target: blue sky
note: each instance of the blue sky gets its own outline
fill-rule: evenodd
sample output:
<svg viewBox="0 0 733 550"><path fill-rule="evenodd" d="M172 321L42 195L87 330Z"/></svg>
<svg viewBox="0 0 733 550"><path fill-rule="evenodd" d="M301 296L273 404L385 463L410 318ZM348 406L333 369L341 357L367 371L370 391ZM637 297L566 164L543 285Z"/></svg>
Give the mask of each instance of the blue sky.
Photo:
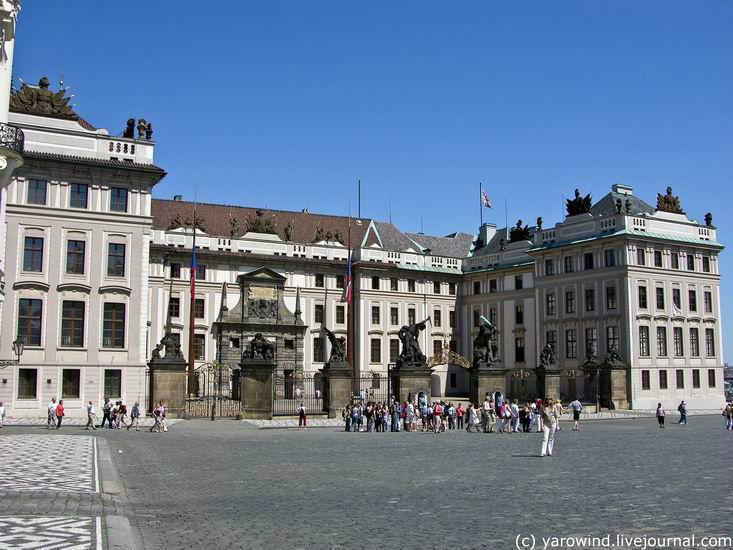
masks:
<svg viewBox="0 0 733 550"><path fill-rule="evenodd" d="M699 220L711 210L722 242L731 244L730 201L725 199L733 176L733 2L719 0L517 2L351 1L167 1L130 3L25 0L19 21L14 75L30 82L48 74L54 86L61 71L72 88L77 111L97 126L119 133L130 116L147 118L155 125L156 162L170 173L156 188L156 197L192 196L196 184L199 200L341 214L356 213L356 179L362 179L362 215L387 220L391 201L392 220L404 230L419 231L421 216L427 233L475 232L478 225L477 184L482 180L495 206L483 219L503 224L505 196L510 224L520 217L529 223L541 215L546 226L560 220L562 199L577 187L599 199L616 182L626 183L649 202L670 184L689 215ZM731 310L733 290L724 276L723 307ZM730 250L721 256L721 272L733 273ZM733 315L724 314L724 329L733 321Z"/></svg>

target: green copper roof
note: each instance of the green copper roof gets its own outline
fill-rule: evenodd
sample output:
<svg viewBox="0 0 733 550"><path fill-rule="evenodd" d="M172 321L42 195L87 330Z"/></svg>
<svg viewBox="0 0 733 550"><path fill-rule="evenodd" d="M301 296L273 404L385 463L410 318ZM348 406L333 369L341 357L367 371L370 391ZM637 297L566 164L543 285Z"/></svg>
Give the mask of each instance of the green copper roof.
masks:
<svg viewBox="0 0 733 550"><path fill-rule="evenodd" d="M538 251L578 244L620 236L626 235L632 237L643 238L662 241L670 241L681 242L698 246L704 246L713 248L724 249L723 245L717 242L674 235L632 230L622 229L615 231L608 231L594 234L576 239L560 241L552 241L531 247L528 252Z"/></svg>
<svg viewBox="0 0 733 550"><path fill-rule="evenodd" d="M398 266L402 269L426 272L452 274L454 275L462 273L458 268L449 268L441 266L420 266L416 264L406 263L399 263Z"/></svg>
<svg viewBox="0 0 733 550"><path fill-rule="evenodd" d="M535 264L533 260L519 262L499 264L487 266L475 269L469 269L463 273L467 275L473 273L479 273L483 272L496 271L531 265Z"/></svg>

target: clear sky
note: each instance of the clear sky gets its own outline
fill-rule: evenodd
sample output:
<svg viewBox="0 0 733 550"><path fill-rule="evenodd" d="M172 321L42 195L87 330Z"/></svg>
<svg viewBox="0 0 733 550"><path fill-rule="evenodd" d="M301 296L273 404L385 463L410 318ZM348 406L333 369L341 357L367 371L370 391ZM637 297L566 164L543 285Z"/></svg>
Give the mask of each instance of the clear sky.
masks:
<svg viewBox="0 0 733 550"><path fill-rule="evenodd" d="M733 3L727 0L491 1L440 2L430 1L187 1L123 2L23 0L15 53L15 76L31 82L46 74L55 86L62 71L79 113L93 124L120 133L130 116L147 118L155 126L156 162L170 173L156 188L155 196L193 198L195 184L200 201L346 214L356 212L356 179L362 179L362 216L389 219L405 230L419 231L422 216L425 233L476 232L478 225L478 181L483 181L494 206L483 218L503 226L505 197L510 223L543 217L547 226L561 220L562 199L577 187L599 199L616 182L625 183L649 203L670 184L690 216L700 221L711 210L722 242L733 247L730 192L733 172ZM723 310L733 308L733 287L723 275ZM721 272L733 274L733 250L721 255ZM729 358L733 315L724 312L723 321Z"/></svg>

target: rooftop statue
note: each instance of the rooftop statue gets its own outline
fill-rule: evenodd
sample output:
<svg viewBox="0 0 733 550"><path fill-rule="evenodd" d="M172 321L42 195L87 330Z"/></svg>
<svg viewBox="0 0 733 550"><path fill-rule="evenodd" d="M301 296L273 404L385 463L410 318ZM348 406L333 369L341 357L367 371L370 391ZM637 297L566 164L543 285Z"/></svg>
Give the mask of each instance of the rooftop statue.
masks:
<svg viewBox="0 0 733 550"><path fill-rule="evenodd" d="M509 239L509 243L531 240L531 235L528 224L522 227L522 220L520 219L515 227L510 230Z"/></svg>
<svg viewBox="0 0 733 550"><path fill-rule="evenodd" d="M285 240L289 242L292 241L293 230L293 226L292 222L288 222L284 228L284 232Z"/></svg>
<svg viewBox="0 0 733 550"><path fill-rule="evenodd" d="M706 226L709 227L713 227L713 217L711 213L709 211L705 216L704 218Z"/></svg>
<svg viewBox="0 0 733 550"><path fill-rule="evenodd" d="M135 120L134 118L129 118L131 119L128 119L126 124L126 128L123 133L123 137L126 138L134 138L134 134Z"/></svg>
<svg viewBox="0 0 733 550"><path fill-rule="evenodd" d="M681 208L680 204L679 197L672 194L672 187L667 187L665 195L658 194L657 199L657 211L660 211L673 213L684 214L684 212Z"/></svg>
<svg viewBox="0 0 733 550"><path fill-rule="evenodd" d="M578 189L575 189L575 198L566 200L567 215L570 216L589 212L592 206L591 193L582 198Z"/></svg>
<svg viewBox="0 0 733 550"><path fill-rule="evenodd" d="M264 211L257 209L254 217L249 217L246 222L246 232L250 232L272 234L277 234L275 223L271 217L266 217Z"/></svg>
<svg viewBox="0 0 733 550"><path fill-rule="evenodd" d="M68 104L72 96L65 97L65 90L60 90L54 93L48 89L50 82L46 76L41 78L37 87L31 86L24 83L18 92L14 94L10 97L10 109L16 111L34 114L49 115L72 118L76 119L77 117L72 108Z"/></svg>

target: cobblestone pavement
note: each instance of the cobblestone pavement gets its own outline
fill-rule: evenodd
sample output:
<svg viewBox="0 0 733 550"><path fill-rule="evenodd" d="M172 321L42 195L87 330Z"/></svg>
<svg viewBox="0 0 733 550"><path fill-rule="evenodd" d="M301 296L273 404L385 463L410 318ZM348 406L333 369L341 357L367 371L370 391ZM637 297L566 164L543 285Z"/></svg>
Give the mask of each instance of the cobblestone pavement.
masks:
<svg viewBox="0 0 733 550"><path fill-rule="evenodd" d="M512 549L518 535L539 537L589 535L682 536L733 535L728 513L733 507L731 447L733 432L724 431L720 417L700 417L681 427L673 423L662 431L653 419L585 423L579 432L571 431L568 421L557 435L554 457L538 458L541 434L411 433L345 433L337 429L297 430L261 430L243 421L181 421L166 434L130 433L112 430L94 432L108 444L124 485L124 497L96 505L115 508L108 512L127 516L148 549L269 548L408 548L437 546L459 549ZM70 511L79 509L80 503L64 502ZM0 515L6 515L5 499L0 498Z"/></svg>

